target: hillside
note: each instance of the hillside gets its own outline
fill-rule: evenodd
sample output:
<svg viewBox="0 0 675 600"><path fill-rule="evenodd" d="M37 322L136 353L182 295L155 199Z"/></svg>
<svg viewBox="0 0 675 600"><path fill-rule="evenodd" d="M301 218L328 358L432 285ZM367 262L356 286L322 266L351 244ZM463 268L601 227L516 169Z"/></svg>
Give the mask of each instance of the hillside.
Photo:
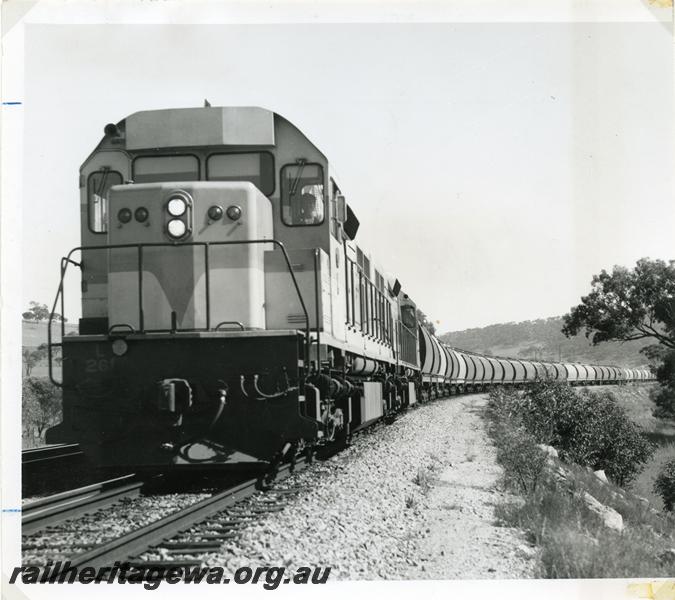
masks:
<svg viewBox="0 0 675 600"><path fill-rule="evenodd" d="M454 347L471 351L497 356L555 361L559 360L601 364L610 364L627 367L646 367L648 362L645 356L639 352L649 342L635 341L622 343L616 342L606 342L594 347L583 335L568 339L560 332L563 325L562 317L553 317L546 319L541 319L516 323L506 323L446 333L439 336L441 340Z"/></svg>
<svg viewBox="0 0 675 600"><path fill-rule="evenodd" d="M562 320L558 317L515 323L505 323L447 333L438 337L453 347L498 356L558 361L560 355L563 360L633 367L647 366L647 359L638 351L648 343L638 341L622 343L608 342L595 347L582 335L569 339L561 333ZM22 321L23 347L34 348L47 341L47 327L45 322L38 323ZM77 332L77 325L73 323L66 323L66 334ZM55 339L60 335L59 326L55 324L53 331Z"/></svg>

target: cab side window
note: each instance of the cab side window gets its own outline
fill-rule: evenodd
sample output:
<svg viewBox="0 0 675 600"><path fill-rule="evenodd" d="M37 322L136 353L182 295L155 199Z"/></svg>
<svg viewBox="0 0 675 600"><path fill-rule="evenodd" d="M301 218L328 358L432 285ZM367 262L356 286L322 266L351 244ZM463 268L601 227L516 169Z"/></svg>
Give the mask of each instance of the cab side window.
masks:
<svg viewBox="0 0 675 600"><path fill-rule="evenodd" d="M340 240L339 232L340 228L337 216L337 208L338 204L337 199L340 194L340 190L334 180L331 177L330 181L331 195L331 233L336 239Z"/></svg>
<svg viewBox="0 0 675 600"><path fill-rule="evenodd" d="M320 165L314 164L299 163L294 165L285 165L281 171L281 215L283 223L290 226L320 225L324 219L324 201L323 170Z"/></svg>
<svg viewBox="0 0 675 600"><path fill-rule="evenodd" d="M119 185L123 183L122 175L119 172L106 169L94 172L89 175L87 183L88 211L88 225L90 230L94 233L107 233L108 194L110 189L113 185Z"/></svg>
<svg viewBox="0 0 675 600"><path fill-rule="evenodd" d="M414 330L417 324L416 316L414 307L410 305L405 305L401 307L401 319L404 325L409 329Z"/></svg>

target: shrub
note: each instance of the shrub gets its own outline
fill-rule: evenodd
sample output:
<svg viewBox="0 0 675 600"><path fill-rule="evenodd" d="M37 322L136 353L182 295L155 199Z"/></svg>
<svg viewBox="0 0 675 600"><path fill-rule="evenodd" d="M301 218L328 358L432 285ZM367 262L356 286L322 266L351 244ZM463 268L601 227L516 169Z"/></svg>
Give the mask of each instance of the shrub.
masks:
<svg viewBox="0 0 675 600"><path fill-rule="evenodd" d="M654 486L654 491L660 495L663 501L665 509L672 512L675 507L675 460L672 460L664 464L657 477Z"/></svg>
<svg viewBox="0 0 675 600"><path fill-rule="evenodd" d="M655 388L651 391L650 396L656 407L653 411L653 417L669 419L675 418L675 384L671 385L661 385Z"/></svg>
<svg viewBox="0 0 675 600"><path fill-rule="evenodd" d="M22 383L22 422L23 444L26 448L44 443L47 428L58 423L61 417L61 391L46 378L26 377Z"/></svg>
<svg viewBox="0 0 675 600"><path fill-rule="evenodd" d="M488 405L488 428L496 446L500 462L504 468L506 481L515 482L521 489L530 488L515 501L496 505L495 514L503 525L516 527L524 531L529 542L537 546L537 560L535 564L535 576L547 578L650 577L668 577L672 571L672 565L663 560L675 542L673 535L675 518L657 514L645 507L639 499L612 486L602 483L593 475L580 466L571 464L565 467L565 479L538 475L531 464L535 437L524 429L523 414L533 422L543 422L543 429L565 441L561 433L573 420L573 415L585 413L567 413L577 409L570 403L577 395L564 395L562 400L551 395L542 399L542 413L537 413L534 398L524 394L502 390L491 393ZM588 508L580 493L587 490L602 503L619 511L630 526L620 533L607 529L600 517ZM582 394L574 404L597 409L594 398L605 398L600 404L608 408L606 395ZM528 465L532 469L529 480L537 483L521 486L520 479L528 477ZM540 417L548 411L555 423L554 428ZM675 460L670 481L675 481ZM596 421L608 416L600 412ZM570 426L569 431L576 432L576 428Z"/></svg>
<svg viewBox="0 0 675 600"><path fill-rule="evenodd" d="M536 446L536 442L532 436L521 427L509 428L504 427L500 433L497 445L497 459L504 468L507 481L512 482L524 494L529 494L535 492L542 478L546 463L546 454Z"/></svg>
<svg viewBox="0 0 675 600"><path fill-rule="evenodd" d="M561 449L566 445L566 441L572 436L577 424L579 409L579 398L571 386L560 382L546 381L538 381L523 394L521 414L524 426L534 435L539 442Z"/></svg>
<svg viewBox="0 0 675 600"><path fill-rule="evenodd" d="M662 350L659 354L660 364L655 371L656 377L661 385L652 391L651 397L656 406L653 412L654 416L658 418L675 418L675 350Z"/></svg>
<svg viewBox="0 0 675 600"><path fill-rule="evenodd" d="M563 459L596 469L603 469L610 478L620 485L624 485L636 475L641 465L646 462L653 452L653 447L642 435L641 428L632 422L610 392L592 392L585 390L579 393L566 384L559 382L544 381L536 383L520 395L512 391L504 392L498 391L490 395L489 410L498 413L499 418L516 418L537 442L556 447Z"/></svg>
<svg viewBox="0 0 675 600"><path fill-rule="evenodd" d="M641 465L648 461L654 450L654 446L643 436L641 427L632 422L623 408L616 403L616 399L611 392L596 393L585 390L579 396L578 412L574 415L577 421L568 438L563 440L562 456L581 465L604 470L609 477L622 486L628 482L639 472Z"/></svg>
<svg viewBox="0 0 675 600"><path fill-rule="evenodd" d="M500 419L505 418L517 417L520 411L521 396L515 389L498 387L499 388L492 388L489 393L487 408L489 412L493 413L497 419L493 422L498 423Z"/></svg>

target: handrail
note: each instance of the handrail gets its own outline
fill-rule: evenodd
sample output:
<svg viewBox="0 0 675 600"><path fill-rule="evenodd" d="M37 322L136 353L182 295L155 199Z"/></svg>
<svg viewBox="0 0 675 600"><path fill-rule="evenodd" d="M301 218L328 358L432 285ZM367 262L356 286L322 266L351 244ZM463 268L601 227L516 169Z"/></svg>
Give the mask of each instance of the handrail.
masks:
<svg viewBox="0 0 675 600"><path fill-rule="evenodd" d="M61 316L61 341L65 335L64 306L64 296L63 289L64 277L69 263L81 268L83 264L72 260L71 257L73 250L66 257L62 257L60 263L60 280L56 295L49 318L47 326L48 348L48 373L50 381L58 387L63 387L63 382L59 382L54 379L53 370L53 359L52 346L58 346L62 347L62 343L52 343L52 325L56 312L56 308L60 298Z"/></svg>
<svg viewBox="0 0 675 600"><path fill-rule="evenodd" d="M234 325L238 327L242 331L246 330L244 326L241 322L237 321L222 321L215 326L214 331L219 331L221 326L226 325Z"/></svg>
<svg viewBox="0 0 675 600"><path fill-rule="evenodd" d="M108 335L111 336L115 333L116 333L121 336L121 332L117 332L116 329L121 328L126 328L129 330L128 334L133 334L135 333L135 329L130 325L125 323L120 323L116 324L113 324L108 330Z"/></svg>
<svg viewBox="0 0 675 600"><path fill-rule="evenodd" d="M320 296L319 281L319 249L315 247L313 261L314 269L315 298L316 312L316 333L317 355L316 367L319 375L321 374L321 355L320 338L319 315L319 300ZM310 362L307 364L311 364L311 354L308 358Z"/></svg>
<svg viewBox="0 0 675 600"><path fill-rule="evenodd" d="M205 265L206 307L206 328L197 328L198 331L210 331L210 289L209 266L209 254L211 246L272 244L281 250L303 312L305 322L304 333L305 338L304 351L304 364L309 366L311 337L309 314L286 249L283 243L275 239L258 239L254 240L234 240L210 242L201 242L197 241L180 243L162 242L138 243L85 246L79 246L71 249L67 256L61 259L59 286L50 315L48 326L48 345L49 377L52 382L59 387L63 387L63 382L56 381L53 376L52 351L52 346L62 346L62 343L52 343L51 327L56 313L56 308L60 299L61 315L64 311L64 279L68 264L73 264L81 268L82 264L71 259L72 255L76 252L123 249L137 249L138 280L139 288L138 298L139 320L139 333L144 333L143 294L143 252L144 248L169 247L195 247L200 246L204 248ZM61 324L62 340L65 335L65 326L62 319ZM319 328L318 317L318 297L317 300L316 312L317 318L317 337Z"/></svg>

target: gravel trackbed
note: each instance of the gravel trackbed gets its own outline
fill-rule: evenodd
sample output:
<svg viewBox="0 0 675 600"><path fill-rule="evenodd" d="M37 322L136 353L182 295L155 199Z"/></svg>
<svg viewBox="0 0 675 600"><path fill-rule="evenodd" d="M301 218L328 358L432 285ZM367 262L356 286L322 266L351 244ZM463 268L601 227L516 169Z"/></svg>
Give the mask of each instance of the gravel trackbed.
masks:
<svg viewBox="0 0 675 600"><path fill-rule="evenodd" d="M534 552L527 545L521 532L498 526L494 518L494 505L503 501L505 494L499 487L500 469L480 415L486 395L472 395L442 400L420 406L404 415L390 425L380 425L371 433L357 437L351 447L326 462L316 463L306 470L278 484L279 488L304 488L282 511L270 514L245 529L237 539L224 545L219 553L203 556L209 566L221 566L232 572L239 566L331 566L331 579L444 579L513 578L532 577Z"/></svg>

